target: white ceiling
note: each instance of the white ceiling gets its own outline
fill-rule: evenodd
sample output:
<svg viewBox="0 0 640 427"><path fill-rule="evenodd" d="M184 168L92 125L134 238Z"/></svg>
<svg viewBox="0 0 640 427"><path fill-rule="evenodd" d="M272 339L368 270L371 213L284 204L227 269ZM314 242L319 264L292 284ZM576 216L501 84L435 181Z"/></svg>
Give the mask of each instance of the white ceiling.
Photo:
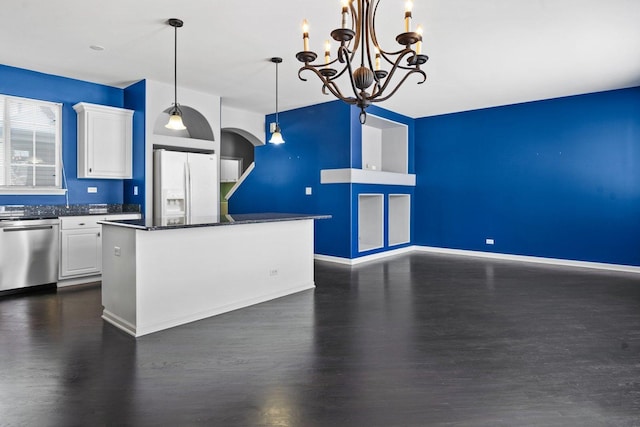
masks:
<svg viewBox="0 0 640 427"><path fill-rule="evenodd" d="M178 30L178 85L222 96L223 104L267 114L275 111L275 67L268 58L281 55L279 107L281 111L334 99L321 94L321 85L315 76L307 72L308 82L299 81L297 73L301 65L294 57L302 48L300 24L303 18L309 19L311 48L321 55L324 41L340 23L340 1L284 0L252 0L234 1L212 0L119 0L99 1L77 0L0 0L4 18L0 30L0 63L120 87L144 78L173 83L173 28L165 23L169 17L184 19L185 26ZM413 117L418 117L640 85L640 0L414 0L413 21L424 26L424 50L431 58L423 68L429 76L426 83L417 86L411 77L396 95L379 106ZM404 0L382 0L378 13L378 39L385 50L395 50L395 35L403 30ZM90 50L89 45L104 45L105 51Z"/></svg>

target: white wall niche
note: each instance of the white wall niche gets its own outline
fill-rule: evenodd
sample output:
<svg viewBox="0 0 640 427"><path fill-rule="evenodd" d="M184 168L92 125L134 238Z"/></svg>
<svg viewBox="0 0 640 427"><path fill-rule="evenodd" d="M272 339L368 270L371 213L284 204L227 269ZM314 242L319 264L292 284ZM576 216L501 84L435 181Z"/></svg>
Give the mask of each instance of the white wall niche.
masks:
<svg viewBox="0 0 640 427"><path fill-rule="evenodd" d="M366 123L362 125L362 139L361 143L362 159L362 169L366 170L390 172L404 174L408 174L408 127L407 125L368 114Z"/></svg>
<svg viewBox="0 0 640 427"><path fill-rule="evenodd" d="M381 248L384 246L384 198L382 194L360 194L358 197L358 251L361 252Z"/></svg>
<svg viewBox="0 0 640 427"><path fill-rule="evenodd" d="M411 199L409 194L389 194L388 199L388 245L391 246L408 243L410 242Z"/></svg>

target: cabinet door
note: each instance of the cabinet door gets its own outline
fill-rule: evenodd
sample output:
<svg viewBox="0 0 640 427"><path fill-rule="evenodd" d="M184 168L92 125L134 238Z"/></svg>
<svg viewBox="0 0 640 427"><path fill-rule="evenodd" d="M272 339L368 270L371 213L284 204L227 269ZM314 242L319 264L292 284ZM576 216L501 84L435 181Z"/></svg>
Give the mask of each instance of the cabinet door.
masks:
<svg viewBox="0 0 640 427"><path fill-rule="evenodd" d="M87 151L88 169L87 173L88 177L117 178L131 178L131 121L128 117L118 114L108 113L92 113L87 114Z"/></svg>
<svg viewBox="0 0 640 427"><path fill-rule="evenodd" d="M102 265L101 246L101 228L94 228L90 229L61 231L60 278L76 276L100 274Z"/></svg>
<svg viewBox="0 0 640 427"><path fill-rule="evenodd" d="M124 179L132 177L132 143L133 111L125 109L81 102L72 106L77 113L78 127L77 153L78 167L78 178L91 178Z"/></svg>

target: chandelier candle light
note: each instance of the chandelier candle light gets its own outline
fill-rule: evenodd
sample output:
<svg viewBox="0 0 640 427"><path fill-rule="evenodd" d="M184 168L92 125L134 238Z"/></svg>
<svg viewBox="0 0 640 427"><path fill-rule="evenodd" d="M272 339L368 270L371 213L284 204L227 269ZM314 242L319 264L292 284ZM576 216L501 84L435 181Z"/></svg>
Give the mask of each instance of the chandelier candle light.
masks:
<svg viewBox="0 0 640 427"><path fill-rule="evenodd" d="M422 27L418 26L415 32L411 30L412 10L413 4L411 0L407 1L404 16L404 32L399 34L395 39L401 47L398 51L384 51L377 40L375 26L376 14L380 0L342 0L341 27L332 31L331 36L339 45L337 49L337 57L331 62L330 45L329 41L325 42L324 64L312 64L317 58L317 54L309 49L309 26L307 20L303 20L303 51L297 53L296 58L305 65L298 70L298 75L301 80L306 81L301 74L305 69L315 73L322 83L323 94L331 93L339 99L351 105L356 105L361 109L360 122L364 124L366 120L366 109L371 103L384 101L392 97L410 75L415 74L422 76L418 84L424 83L427 74L419 67L428 61L428 56L422 53ZM344 95L338 86L337 79L344 75L348 76L354 95ZM395 85L391 85L394 74L399 70L405 74ZM383 60L386 65L390 65L389 71L382 69ZM360 53L360 66L354 70ZM349 25L349 14L351 18Z"/></svg>

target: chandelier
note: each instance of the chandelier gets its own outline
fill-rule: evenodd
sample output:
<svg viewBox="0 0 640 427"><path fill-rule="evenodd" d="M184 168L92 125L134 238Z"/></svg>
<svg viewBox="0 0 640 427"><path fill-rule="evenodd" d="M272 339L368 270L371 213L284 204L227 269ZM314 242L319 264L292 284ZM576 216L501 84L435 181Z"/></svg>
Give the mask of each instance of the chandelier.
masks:
<svg viewBox="0 0 640 427"><path fill-rule="evenodd" d="M404 20L404 31L396 36L396 41L401 47L395 51L386 51L382 49L376 35L375 24L377 10L380 0L342 0L342 26L332 31L330 36L339 44L336 58L331 61L331 46L328 39L325 44L324 64L312 64L317 58L317 54L309 49L309 30L307 20L303 21L303 36L304 50L297 53L296 58L305 65L298 70L298 76L301 80L306 81L301 74L305 69L315 73L322 82L322 92L326 94L330 93L339 99L351 105L357 105L361 110L359 118L363 125L366 120L366 108L373 103L385 101L393 96L410 75L417 74L422 77L418 84L424 83L427 74L419 67L428 60L428 56L422 53L422 30L419 25L414 32L411 27L413 1L406 1ZM338 86L337 79L344 75L349 77L352 94L345 95ZM405 73L400 79L394 79L396 73ZM383 64L388 70L383 69Z"/></svg>

